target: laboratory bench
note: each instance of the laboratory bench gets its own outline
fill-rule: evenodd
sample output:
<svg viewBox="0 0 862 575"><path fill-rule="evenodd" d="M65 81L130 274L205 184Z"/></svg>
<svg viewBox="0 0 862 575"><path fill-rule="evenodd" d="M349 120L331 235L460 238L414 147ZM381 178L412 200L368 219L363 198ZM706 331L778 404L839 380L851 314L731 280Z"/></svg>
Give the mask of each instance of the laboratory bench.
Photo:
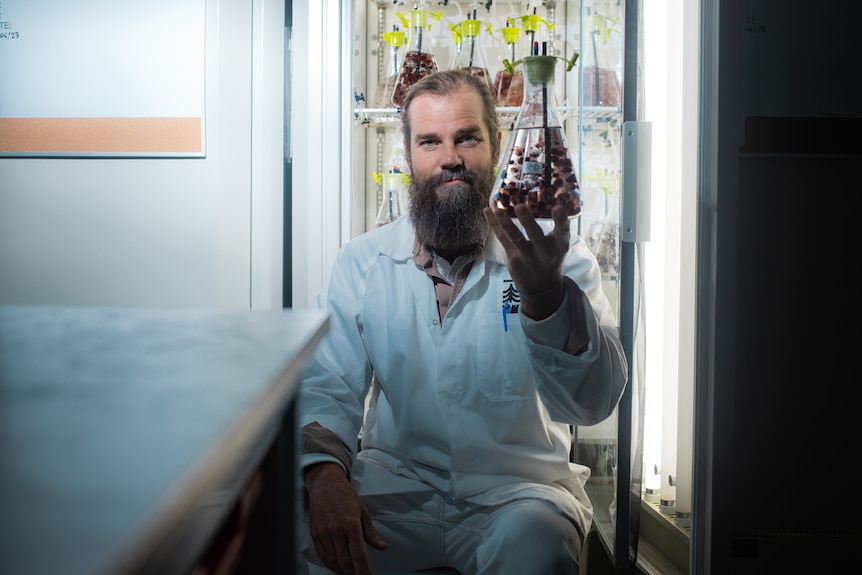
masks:
<svg viewBox="0 0 862 575"><path fill-rule="evenodd" d="M36 306L0 308L0 573L19 575L89 575L158 574L209 575L219 573L293 573L297 564L295 523L299 494L295 398L299 372L328 327L326 314L310 310L252 311L171 310Z"/></svg>

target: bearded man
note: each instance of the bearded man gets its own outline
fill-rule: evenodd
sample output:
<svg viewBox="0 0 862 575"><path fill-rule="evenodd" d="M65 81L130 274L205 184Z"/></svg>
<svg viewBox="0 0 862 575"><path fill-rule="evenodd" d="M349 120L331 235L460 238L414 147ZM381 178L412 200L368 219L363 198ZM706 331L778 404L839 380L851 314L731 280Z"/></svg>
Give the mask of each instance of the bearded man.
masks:
<svg viewBox="0 0 862 575"><path fill-rule="evenodd" d="M432 73L411 88L402 108L405 153L411 176L409 214L353 239L339 251L329 282L316 301L329 315L329 331L304 370L299 402L303 439L301 460L306 498L301 548L306 562L344 575L428 570L486 575L577 574L580 551L592 520L592 508L584 488L590 469L570 461L571 425L594 425L611 415L625 388L627 370L612 310L601 288L598 264L580 237L572 236L564 207L553 208L553 228L546 234L523 204L515 208L516 219L488 205L502 138L490 90L466 72L457 70Z"/></svg>

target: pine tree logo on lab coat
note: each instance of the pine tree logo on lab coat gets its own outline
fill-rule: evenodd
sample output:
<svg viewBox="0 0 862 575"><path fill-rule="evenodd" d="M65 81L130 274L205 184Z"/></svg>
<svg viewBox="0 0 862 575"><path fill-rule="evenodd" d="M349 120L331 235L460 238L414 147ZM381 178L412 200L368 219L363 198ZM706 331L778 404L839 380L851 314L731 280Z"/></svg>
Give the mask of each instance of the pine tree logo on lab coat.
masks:
<svg viewBox="0 0 862 575"><path fill-rule="evenodd" d="M502 297L502 305L504 313L517 314L518 312L520 300L520 295L516 287L511 279L503 280Z"/></svg>

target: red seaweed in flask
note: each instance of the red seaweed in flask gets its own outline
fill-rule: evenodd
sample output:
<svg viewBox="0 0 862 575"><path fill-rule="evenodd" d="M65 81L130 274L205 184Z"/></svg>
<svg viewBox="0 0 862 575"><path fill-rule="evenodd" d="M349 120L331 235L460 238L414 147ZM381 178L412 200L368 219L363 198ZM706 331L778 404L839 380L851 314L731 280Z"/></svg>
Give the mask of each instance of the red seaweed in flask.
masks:
<svg viewBox="0 0 862 575"><path fill-rule="evenodd" d="M438 71L436 58L431 49L430 42L426 35L428 23L427 17L431 15L439 19L440 14L432 14L427 10L423 8L425 2L413 2L413 8L408 13L408 17L398 14L405 26L409 26L409 37L407 47L403 57L392 95L392 105L398 108L402 107L408 91L412 86L424 77Z"/></svg>

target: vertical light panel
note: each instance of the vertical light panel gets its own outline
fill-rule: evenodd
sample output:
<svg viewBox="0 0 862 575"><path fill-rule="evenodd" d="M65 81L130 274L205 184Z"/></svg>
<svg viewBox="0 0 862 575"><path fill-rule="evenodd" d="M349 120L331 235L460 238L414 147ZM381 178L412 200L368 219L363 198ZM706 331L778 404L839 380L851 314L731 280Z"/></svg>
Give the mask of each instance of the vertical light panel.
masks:
<svg viewBox="0 0 862 575"><path fill-rule="evenodd" d="M644 12L644 58L645 116L653 125L653 164L651 174L652 181L651 240L644 250L645 267L648 271L644 279L645 300L648 306L648 321L646 327L649 356L646 366L646 408L644 438L644 473L646 488L645 499L658 504L662 475L662 435L664 383L676 375L666 358L677 353L672 342L665 342L665 305L673 300L666 296L667 289L665 261L672 248L668 247L667 237L673 226L667 224L666 209L669 187L667 179L668 166L667 141L667 118L669 110L667 95L667 56L668 48L667 19L667 0L646 0Z"/></svg>
<svg viewBox="0 0 862 575"><path fill-rule="evenodd" d="M680 163L679 167L681 195L680 203L679 328L679 365L677 471L678 479L676 515L678 523L684 526L690 526L692 507L694 407L695 348L697 330L695 293L696 288L697 212L698 119L699 67L699 4L673 0L676 12L681 13L680 30L681 78L680 91Z"/></svg>

